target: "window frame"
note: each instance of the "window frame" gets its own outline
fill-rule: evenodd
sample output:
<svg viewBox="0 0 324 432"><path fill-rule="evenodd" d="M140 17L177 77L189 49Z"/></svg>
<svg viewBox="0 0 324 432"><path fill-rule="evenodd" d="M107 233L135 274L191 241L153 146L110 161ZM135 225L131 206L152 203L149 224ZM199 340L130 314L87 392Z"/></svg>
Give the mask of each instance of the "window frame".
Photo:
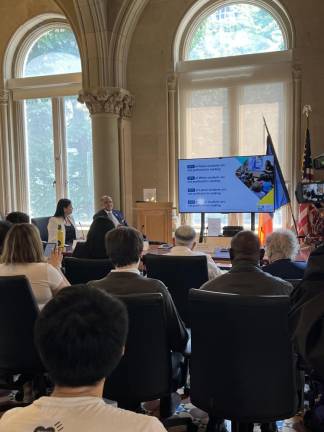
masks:
<svg viewBox="0 0 324 432"><path fill-rule="evenodd" d="M174 41L173 51L174 69L177 76L177 89L178 107L177 120L178 124L177 149L178 157L185 156L184 146L185 140L185 122L180 118L185 116L183 98L185 97L184 88L191 81L200 82L202 86L214 79L223 79L223 83L237 80L241 77L245 77L246 83L276 82L278 76L282 75L289 80L289 95L287 95L287 116L286 147L283 152L285 156L285 162L288 166L285 180L290 194L293 200L293 162L289 157L292 152L293 133L287 131L293 130L295 107L294 108L295 99L293 81L292 77L293 65L294 30L292 21L278 0L199 0L186 14L179 25ZM241 3L251 4L265 9L272 15L277 22L282 32L286 49L272 52L248 54L197 60L187 60L186 56L194 33L205 18L223 6ZM288 225L291 219L286 208L283 212L284 225ZM237 219L240 223L241 216L237 218L234 214L229 216L229 220ZM188 219L188 215L183 215L184 220ZM273 78L274 68L277 76ZM267 68L271 64L271 73ZM230 78L224 79L225 74Z"/></svg>
<svg viewBox="0 0 324 432"><path fill-rule="evenodd" d="M241 0L222 0L220 1L214 1L210 3L210 5L203 9L200 14L196 16L191 26L187 29L187 33L182 46L181 59L184 61L197 61L195 60L187 60L187 55L190 48L190 44L193 36L202 22L210 15L214 13L219 9L221 9L226 6L238 4L245 4L255 6L263 9L267 11L273 18L277 23L281 31L283 37L285 48L286 49L282 50L273 52L280 52L284 51L288 49L290 44L289 35L283 22L282 17L275 8L271 6L269 2L262 0ZM226 58L224 57L216 57L219 58Z"/></svg>
<svg viewBox="0 0 324 432"><path fill-rule="evenodd" d="M70 30L74 33L71 27L65 19L58 19L53 21L42 23L36 27L33 28L22 40L16 53L15 60L13 66L13 76L17 78L23 78L23 70L25 61L27 56L30 49L33 45L42 35L51 30L59 28L63 29ZM41 75L36 78L43 76L51 76L49 77L64 75L62 74L56 74L54 75ZM35 78L33 77L27 77L30 78ZM81 55L80 60L81 62Z"/></svg>
<svg viewBox="0 0 324 432"><path fill-rule="evenodd" d="M186 54L193 34L204 19L216 10L224 6L241 3L245 3L263 8L271 14L278 23L283 35L285 44L287 50L293 49L295 45L295 34L292 20L284 8L278 0L198 0L187 12L180 23L174 39L173 50L173 59L175 69L179 62L190 61L186 59ZM189 60L192 62L201 61L206 61L204 60Z"/></svg>
<svg viewBox="0 0 324 432"><path fill-rule="evenodd" d="M28 166L24 101L29 99L46 98L51 99L52 114L55 173L55 197L58 199L66 196L68 187L66 129L64 115L65 111L64 100L66 96L77 96L82 88L82 72L28 77L23 77L24 64L30 48L38 38L47 32L58 27L74 31L63 16L56 14L44 14L32 19L19 28L7 47L4 64L6 88L10 94L9 104L12 129L12 138L14 143L13 160L15 167L15 199L17 208L28 212L30 208L29 197Z"/></svg>

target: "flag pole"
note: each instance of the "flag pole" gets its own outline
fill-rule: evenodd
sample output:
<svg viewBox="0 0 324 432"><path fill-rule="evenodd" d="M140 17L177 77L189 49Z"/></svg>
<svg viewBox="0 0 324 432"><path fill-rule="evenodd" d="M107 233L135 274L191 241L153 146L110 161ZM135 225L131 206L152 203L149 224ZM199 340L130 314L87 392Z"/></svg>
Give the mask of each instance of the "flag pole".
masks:
<svg viewBox="0 0 324 432"><path fill-rule="evenodd" d="M298 231L296 219L293 212L291 201L289 199L289 201L288 205L290 210L292 219L293 220L293 224L297 237L298 235ZM263 117L264 125L266 129L267 134L271 137L271 135L268 128L264 115ZM307 118L308 120L308 115Z"/></svg>
<svg viewBox="0 0 324 432"><path fill-rule="evenodd" d="M291 202L288 203L291 214L293 221L293 223L296 235L298 236L298 229L296 219L294 215Z"/></svg>

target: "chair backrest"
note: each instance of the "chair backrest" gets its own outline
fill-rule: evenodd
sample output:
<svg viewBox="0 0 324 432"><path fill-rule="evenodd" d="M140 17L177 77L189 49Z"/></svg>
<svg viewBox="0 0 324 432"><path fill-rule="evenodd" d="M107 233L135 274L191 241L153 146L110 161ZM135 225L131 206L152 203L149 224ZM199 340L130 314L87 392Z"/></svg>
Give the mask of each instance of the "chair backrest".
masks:
<svg viewBox="0 0 324 432"><path fill-rule="evenodd" d="M50 217L41 217L37 218L33 218L31 219L31 223L35 225L38 229L40 233L41 240L45 242L49 241L48 240L48 230L47 228Z"/></svg>
<svg viewBox="0 0 324 432"><path fill-rule="evenodd" d="M115 370L105 383L104 396L117 401L135 401L139 402L151 400L159 398L171 392L171 355L168 346L166 320L162 294L158 293L152 294L140 294L119 296L119 299L123 301L128 309L129 321L129 330L124 355L119 364Z"/></svg>
<svg viewBox="0 0 324 432"><path fill-rule="evenodd" d="M62 265L65 270L65 275L68 280L71 284L75 284L86 283L93 280L97 280L102 278L106 276L114 267L110 259L86 259L70 257L64 257L63 263Z"/></svg>
<svg viewBox="0 0 324 432"><path fill-rule="evenodd" d="M6 371L11 374L24 373L30 373L43 371L43 367L36 351L33 340L33 334L34 324L39 312L38 307L31 288L29 282L25 276L0 276L0 371Z"/></svg>
<svg viewBox="0 0 324 432"><path fill-rule="evenodd" d="M292 284L291 285L295 288L297 287L302 280L303 279L284 279L288 282Z"/></svg>
<svg viewBox="0 0 324 432"><path fill-rule="evenodd" d="M198 288L208 280L208 276L207 259L205 255L197 256L173 256L161 255L147 254L142 258L146 267L148 277L158 279L162 281L167 286L179 313L184 322L188 325L188 293L191 288Z"/></svg>
<svg viewBox="0 0 324 432"><path fill-rule="evenodd" d="M190 362L191 372L191 400L193 404L207 412L211 412L217 417L246 422L266 422L289 418L297 412L298 406L295 360L288 327L289 298L285 296L248 296L210 292L201 290L191 290L189 297L192 353Z"/></svg>

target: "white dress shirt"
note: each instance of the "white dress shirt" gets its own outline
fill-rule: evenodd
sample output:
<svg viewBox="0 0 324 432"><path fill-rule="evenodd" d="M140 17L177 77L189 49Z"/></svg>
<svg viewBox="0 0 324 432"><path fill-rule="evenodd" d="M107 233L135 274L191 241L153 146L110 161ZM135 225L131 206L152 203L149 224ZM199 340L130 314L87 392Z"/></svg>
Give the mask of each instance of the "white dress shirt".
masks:
<svg viewBox="0 0 324 432"><path fill-rule="evenodd" d="M114 223L115 227L119 226L120 224L119 220L116 217L113 213L112 211L105 210L106 213L109 219Z"/></svg>
<svg viewBox="0 0 324 432"><path fill-rule="evenodd" d="M185 246L174 246L169 253L165 254L167 255L180 256L197 256L205 255L207 258L208 276L209 280L214 279L224 273L222 273L222 272L210 256L200 251L194 251L189 248Z"/></svg>

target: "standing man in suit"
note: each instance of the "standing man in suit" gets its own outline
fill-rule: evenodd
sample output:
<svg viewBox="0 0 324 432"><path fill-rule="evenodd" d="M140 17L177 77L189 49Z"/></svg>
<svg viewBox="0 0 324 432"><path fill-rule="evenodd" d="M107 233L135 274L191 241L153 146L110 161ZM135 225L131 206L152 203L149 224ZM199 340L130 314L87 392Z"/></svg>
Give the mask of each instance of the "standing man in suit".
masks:
<svg viewBox="0 0 324 432"><path fill-rule="evenodd" d="M124 218L124 217L122 212L113 208L113 201L111 197L106 195L105 195L101 197L101 203L102 209L97 212L93 217L94 220L98 217L105 217L109 218L114 224L116 228L117 227L121 225L125 226L129 226Z"/></svg>

